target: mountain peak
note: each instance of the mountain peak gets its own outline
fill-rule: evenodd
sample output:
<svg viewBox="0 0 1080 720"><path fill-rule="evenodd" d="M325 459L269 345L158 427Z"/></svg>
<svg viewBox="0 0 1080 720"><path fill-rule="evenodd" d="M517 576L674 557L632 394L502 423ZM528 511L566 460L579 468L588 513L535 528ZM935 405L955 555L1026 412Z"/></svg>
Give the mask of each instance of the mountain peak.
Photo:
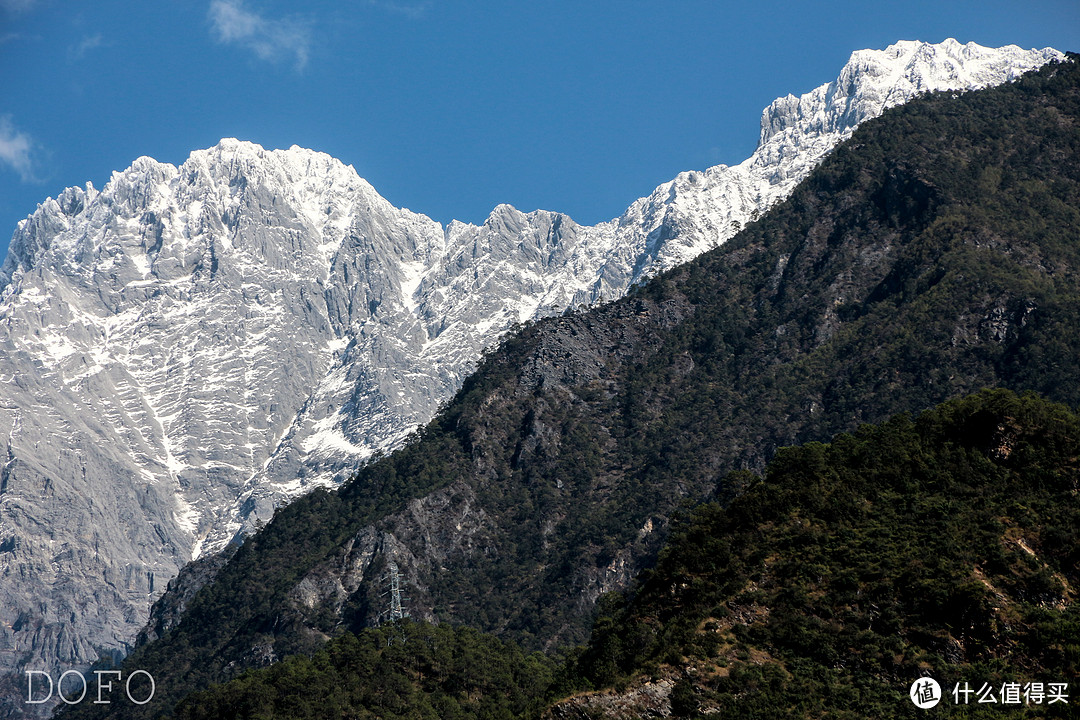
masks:
<svg viewBox="0 0 1080 720"><path fill-rule="evenodd" d="M262 172L277 176L284 182L294 182L306 177L316 176L338 183L371 187L356 172L354 168L326 153L293 145L287 149L276 149L268 150L258 143L232 138L222 138L217 144L209 148L193 151L182 166L180 170L212 169L215 175L230 174L247 174Z"/></svg>
<svg viewBox="0 0 1080 720"><path fill-rule="evenodd" d="M1023 50L1014 44L992 49L972 42L962 44L952 37L936 44L913 40L901 40L882 50L865 49L854 51L836 79L798 97L790 94L773 102L762 112L759 148L787 130L798 134L843 131L921 93L948 90L972 90L1011 80L1054 59L1064 59L1064 54L1052 48Z"/></svg>

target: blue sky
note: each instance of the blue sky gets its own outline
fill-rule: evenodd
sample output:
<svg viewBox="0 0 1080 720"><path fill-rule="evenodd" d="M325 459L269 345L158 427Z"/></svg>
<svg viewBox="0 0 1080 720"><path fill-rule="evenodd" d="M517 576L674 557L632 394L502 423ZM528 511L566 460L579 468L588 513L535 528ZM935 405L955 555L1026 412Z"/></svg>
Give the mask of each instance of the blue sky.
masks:
<svg viewBox="0 0 1080 720"><path fill-rule="evenodd" d="M681 171L740 161L754 150L761 109L778 95L805 92L833 78L854 49L884 47L899 39L944 40L1080 50L1080 4L1076 0L876 3L706 2L696 0L535 2L467 0L372 0L289 2L278 0L180 0L156 1L0 0L0 251L4 251L17 222L65 186L93 182L97 188L141 154L179 165L191 150L211 146L222 137L240 137L272 148L299 145L330 153L353 166L390 201L445 222L453 218L480 223L496 203L564 211L580 222L593 223L617 216L629 203Z"/></svg>

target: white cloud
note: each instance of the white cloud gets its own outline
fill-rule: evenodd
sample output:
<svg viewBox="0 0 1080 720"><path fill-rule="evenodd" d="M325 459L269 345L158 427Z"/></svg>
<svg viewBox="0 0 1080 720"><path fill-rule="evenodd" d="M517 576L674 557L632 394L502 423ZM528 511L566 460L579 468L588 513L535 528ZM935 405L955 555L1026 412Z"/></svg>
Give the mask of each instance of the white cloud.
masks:
<svg viewBox="0 0 1080 720"><path fill-rule="evenodd" d="M31 155L34 144L29 135L16 130L9 115L0 116L0 164L6 164L18 173L23 182L32 182L37 181L33 172L33 163Z"/></svg>
<svg viewBox="0 0 1080 720"><path fill-rule="evenodd" d="M88 51L103 46L104 44L102 35L100 33L95 35L86 37L75 46L69 49L69 56L73 59L80 59L84 57Z"/></svg>
<svg viewBox="0 0 1080 720"><path fill-rule="evenodd" d="M310 33L307 25L301 21L283 19L269 20L245 8L242 0L212 0L208 13L213 32L219 42L236 44L252 51L261 59L274 62L287 58L295 58L295 66L299 71L307 64L310 44Z"/></svg>

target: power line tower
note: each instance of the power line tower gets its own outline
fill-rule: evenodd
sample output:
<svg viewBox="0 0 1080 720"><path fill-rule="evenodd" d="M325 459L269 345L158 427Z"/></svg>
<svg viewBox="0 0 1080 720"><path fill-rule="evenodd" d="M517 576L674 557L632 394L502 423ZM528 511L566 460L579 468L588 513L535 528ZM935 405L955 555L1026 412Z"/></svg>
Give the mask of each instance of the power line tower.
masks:
<svg viewBox="0 0 1080 720"><path fill-rule="evenodd" d="M391 561L388 565L388 571L383 581L389 586L382 594L382 598L389 596L389 606L382 614L385 622L394 622L409 617L409 613L402 609L401 582L401 576L397 564Z"/></svg>

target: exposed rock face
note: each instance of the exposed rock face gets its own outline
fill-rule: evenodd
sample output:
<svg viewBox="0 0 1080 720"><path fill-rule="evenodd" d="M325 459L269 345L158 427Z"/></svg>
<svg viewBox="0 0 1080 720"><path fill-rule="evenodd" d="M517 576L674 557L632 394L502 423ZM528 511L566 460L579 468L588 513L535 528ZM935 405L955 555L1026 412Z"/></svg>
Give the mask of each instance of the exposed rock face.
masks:
<svg viewBox="0 0 1080 720"><path fill-rule="evenodd" d="M459 482L409 503L407 509L360 531L341 548L331 564L321 566L304 577L291 592L291 598L298 606L313 611L328 607L335 616L343 615L348 602L361 605L355 610L374 620L379 616L372 606L381 606L379 597L386 589L380 581L385 576L387 556L400 566L403 575L411 578L445 572L449 561L460 561L476 552L482 555L497 554L496 531L477 499L475 490L465 482ZM409 603L413 616L424 621L436 621L428 603ZM409 592L427 594L427 588L420 585L410 585Z"/></svg>
<svg viewBox="0 0 1080 720"><path fill-rule="evenodd" d="M127 648L146 618L150 604L184 563L226 543L246 526L269 517L275 506L315 486L336 484L373 452L393 448L455 391L485 347L516 323L620 296L634 283L719 245L791 189L854 125L924 90L979 87L1006 80L1061 55L1053 50L988 49L948 41L937 46L902 42L885 50L856 52L837 80L806 95L779 99L763 113L761 146L744 164L683 174L635 203L618 219L587 228L558 213L497 207L481 227L455 222L445 227L422 215L393 207L349 167L323 154L297 148L276 152L232 139L193 154L180 168L142 157L102 188L69 188L18 225L0 275L0 436L7 438L0 480L0 672L87 666L103 651ZM469 534L431 537L428 562L484 535L482 517ZM359 555L342 558L355 578L364 577L363 553L389 534L371 536ZM337 592L311 577L313 597Z"/></svg>
<svg viewBox="0 0 1080 720"><path fill-rule="evenodd" d="M609 691L582 694L560 702L552 706L544 715L545 720L633 720L649 718L665 718L673 716L670 696L675 684L675 672L669 671L665 674L672 676L637 682L621 692Z"/></svg>

